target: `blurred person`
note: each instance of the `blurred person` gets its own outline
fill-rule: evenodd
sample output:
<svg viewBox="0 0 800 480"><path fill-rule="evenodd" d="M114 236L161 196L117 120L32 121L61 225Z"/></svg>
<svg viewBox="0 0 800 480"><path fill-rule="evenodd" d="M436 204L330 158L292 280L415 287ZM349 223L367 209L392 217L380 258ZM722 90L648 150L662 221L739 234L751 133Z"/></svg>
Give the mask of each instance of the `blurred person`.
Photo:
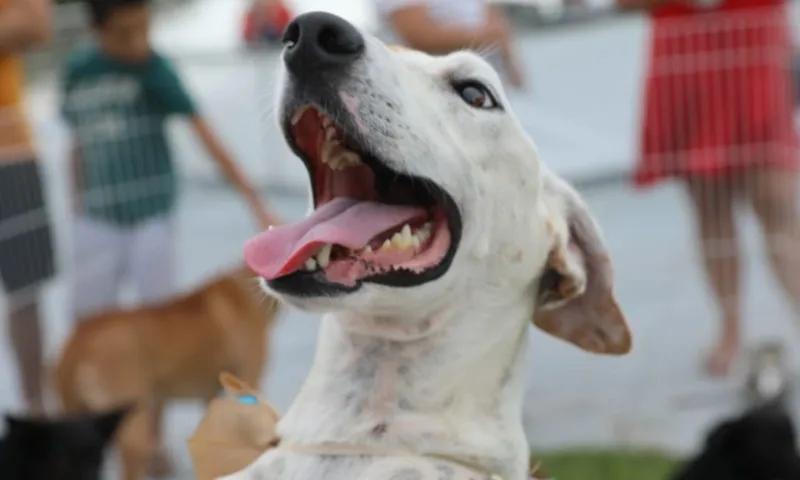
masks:
<svg viewBox="0 0 800 480"><path fill-rule="evenodd" d="M699 0L695 2L673 0L617 0L622 8L647 10L652 19L650 55L641 143L642 150L634 181L643 188L670 176L680 179L696 217L704 268L721 316L721 329L705 363L708 374L727 375L741 348L741 316L740 259L735 212L738 202L746 202L754 211L762 229L772 270L800 317L800 226L797 205L798 134L794 129L791 66L792 41L786 0Z"/></svg>
<svg viewBox="0 0 800 480"><path fill-rule="evenodd" d="M283 0L253 0L251 5L245 15L243 28L245 41L250 44L255 44L263 42L278 42L282 35L283 31L293 17L291 12Z"/></svg>
<svg viewBox="0 0 800 480"><path fill-rule="evenodd" d="M12 346L17 363L27 408L33 414L44 414L43 387L43 345L40 305L40 286L55 274L50 223L43 190L42 175L24 111L24 82L21 55L30 48L45 43L50 39L52 18L50 0L0 0L0 278L7 297L7 325Z"/></svg>
<svg viewBox="0 0 800 480"><path fill-rule="evenodd" d="M96 44L72 53L66 63L63 79L62 113L72 132L73 146L71 165L75 218L73 229L73 259L76 272L73 285L74 316L76 320L117 306L123 281L134 283L140 304L151 304L170 298L174 293L174 269L175 211L178 183L176 168L168 143L165 121L174 114L188 118L193 130L213 159L251 208L261 228L265 228L275 221L244 174L238 169L196 106L170 62L151 47L149 38L150 16L148 0L86 0ZM158 408L154 426L160 434L161 412ZM155 474L168 468L164 461L159 461Z"/></svg>
<svg viewBox="0 0 800 480"><path fill-rule="evenodd" d="M521 89L524 83L524 75L519 61L514 51L512 30L500 7L487 4L487 0L372 0L384 27L380 31L384 32L388 38L383 39L389 43L398 43L431 54L445 54L464 49L473 49L491 54L497 52L502 64L498 66L505 74L510 85Z"/></svg>

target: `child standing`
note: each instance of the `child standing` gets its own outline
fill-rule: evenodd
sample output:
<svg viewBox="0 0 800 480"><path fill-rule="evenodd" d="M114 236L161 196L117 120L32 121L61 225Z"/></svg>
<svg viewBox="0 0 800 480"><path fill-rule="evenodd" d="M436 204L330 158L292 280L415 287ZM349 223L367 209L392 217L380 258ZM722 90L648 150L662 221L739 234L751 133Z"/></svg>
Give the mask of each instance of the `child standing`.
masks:
<svg viewBox="0 0 800 480"><path fill-rule="evenodd" d="M244 23L244 37L246 42L250 44L279 42L282 35L283 31L291 20L293 16L283 0L253 0L253 1L245 16Z"/></svg>
<svg viewBox="0 0 800 480"><path fill-rule="evenodd" d="M177 177L165 130L165 120L172 115L185 116L211 156L248 203L263 229L273 222L273 217L262 205L256 192L230 158L198 110L169 61L151 48L149 41L149 0L86 0L97 44L74 54L68 60L64 74L62 113L71 129L73 138L72 173L75 213L73 254L76 271L73 295L75 319L116 306L122 281L130 280L135 285L140 303L152 303L168 298L173 294L174 273L173 266L174 212L177 190Z"/></svg>

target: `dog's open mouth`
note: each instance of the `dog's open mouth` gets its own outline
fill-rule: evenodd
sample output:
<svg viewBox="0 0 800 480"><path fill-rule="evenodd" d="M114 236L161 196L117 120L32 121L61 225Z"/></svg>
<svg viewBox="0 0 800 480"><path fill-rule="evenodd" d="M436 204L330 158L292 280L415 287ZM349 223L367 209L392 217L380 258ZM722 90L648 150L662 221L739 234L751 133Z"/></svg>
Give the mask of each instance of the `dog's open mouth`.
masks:
<svg viewBox="0 0 800 480"><path fill-rule="evenodd" d="M438 278L446 271L455 252L461 233L461 217L451 197L431 181L401 174L388 168L385 163L361 146L327 115L318 109L310 106L299 109L292 117L286 130L289 143L306 164L312 184L314 211L306 218L296 223L272 228L248 242L245 253L248 264L272 285L290 278L294 280L311 279L350 289L365 281L394 286L414 286Z"/></svg>

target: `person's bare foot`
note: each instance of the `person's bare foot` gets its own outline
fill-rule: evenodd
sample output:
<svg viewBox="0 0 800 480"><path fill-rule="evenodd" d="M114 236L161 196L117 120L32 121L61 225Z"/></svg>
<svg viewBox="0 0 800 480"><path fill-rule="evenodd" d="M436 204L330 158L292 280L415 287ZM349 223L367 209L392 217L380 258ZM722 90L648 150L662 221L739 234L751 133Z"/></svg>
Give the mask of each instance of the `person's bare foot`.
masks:
<svg viewBox="0 0 800 480"><path fill-rule="evenodd" d="M738 355L740 349L738 333L732 332L726 332L720 338L708 355L706 362L706 370L708 374L714 377L723 377L729 374Z"/></svg>
<svg viewBox="0 0 800 480"><path fill-rule="evenodd" d="M164 478L173 475L174 469L171 461L167 453L161 447L155 454L151 460L148 472L151 477L156 478Z"/></svg>

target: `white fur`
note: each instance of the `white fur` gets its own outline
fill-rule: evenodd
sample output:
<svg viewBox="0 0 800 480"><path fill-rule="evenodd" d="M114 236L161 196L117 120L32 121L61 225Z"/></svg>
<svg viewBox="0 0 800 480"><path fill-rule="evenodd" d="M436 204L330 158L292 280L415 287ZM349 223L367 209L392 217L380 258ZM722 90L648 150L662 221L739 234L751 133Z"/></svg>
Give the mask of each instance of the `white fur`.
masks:
<svg viewBox="0 0 800 480"><path fill-rule="evenodd" d="M480 56L462 51L438 58L408 50L391 50L368 35L366 54L340 89L340 95L361 100L357 110L370 144L393 169L433 180L454 198L463 216L463 237L449 271L440 278L416 287L396 288L367 284L354 293L336 297L300 298L277 294L282 300L304 310L324 312L314 365L299 395L279 425L279 436L296 444L342 443L426 453L446 454L477 463L507 480L528 480L529 453L522 427L523 371L527 336L537 302L537 281L555 244L568 238L568 216L578 194L542 166L533 143L511 111L496 73ZM376 455L325 457L275 449L227 480L390 480L484 479L475 472L424 457L401 459ZM504 109L482 110L468 106L451 87L454 79L477 79L492 87ZM292 91L289 77L282 74L282 106ZM379 423L388 426L383 436L372 432Z"/></svg>

